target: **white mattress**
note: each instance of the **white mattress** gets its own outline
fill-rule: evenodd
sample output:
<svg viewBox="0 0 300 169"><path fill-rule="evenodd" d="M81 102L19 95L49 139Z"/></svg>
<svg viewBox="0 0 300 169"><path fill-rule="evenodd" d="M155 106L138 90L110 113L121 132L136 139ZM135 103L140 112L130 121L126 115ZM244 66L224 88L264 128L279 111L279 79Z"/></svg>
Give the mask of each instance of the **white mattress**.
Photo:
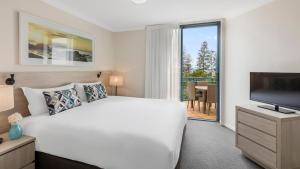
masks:
<svg viewBox="0 0 300 169"><path fill-rule="evenodd" d="M153 99L146 99L123 97L110 97L91 103L85 103L81 106L52 116L46 114L24 118L21 123L25 134L36 137L36 150L42 152L61 157L86 163L107 169L174 169L178 161L183 132L186 121L186 108L184 104L179 102Z"/></svg>

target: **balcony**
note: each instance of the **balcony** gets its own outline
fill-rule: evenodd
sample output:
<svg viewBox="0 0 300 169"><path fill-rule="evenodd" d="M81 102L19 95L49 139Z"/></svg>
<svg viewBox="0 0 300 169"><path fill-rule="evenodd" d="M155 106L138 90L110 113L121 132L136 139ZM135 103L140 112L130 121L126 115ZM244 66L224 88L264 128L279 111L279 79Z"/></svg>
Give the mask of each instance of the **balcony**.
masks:
<svg viewBox="0 0 300 169"><path fill-rule="evenodd" d="M216 116L217 102L216 97L217 99L217 91L216 78L212 77L183 77L181 83L181 97L182 101L184 101L188 107L188 109L187 114L190 119L199 119L212 120L212 121L216 120ZM194 88L192 91L196 93L202 92L203 95L206 95L201 99L200 97L200 103L197 99L194 101L189 101L189 105L188 102L188 94L187 90L191 90L187 87L187 83L194 84L192 88Z"/></svg>

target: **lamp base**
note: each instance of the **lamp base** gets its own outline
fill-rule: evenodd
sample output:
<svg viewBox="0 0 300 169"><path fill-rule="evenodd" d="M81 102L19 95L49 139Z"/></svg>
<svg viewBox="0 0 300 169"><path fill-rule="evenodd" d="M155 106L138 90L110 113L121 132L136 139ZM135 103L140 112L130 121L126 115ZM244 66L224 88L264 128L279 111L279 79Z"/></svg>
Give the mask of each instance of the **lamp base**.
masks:
<svg viewBox="0 0 300 169"><path fill-rule="evenodd" d="M0 144L4 143L3 142L3 138L0 138Z"/></svg>
<svg viewBox="0 0 300 169"><path fill-rule="evenodd" d="M117 96L117 86L115 86L115 96Z"/></svg>

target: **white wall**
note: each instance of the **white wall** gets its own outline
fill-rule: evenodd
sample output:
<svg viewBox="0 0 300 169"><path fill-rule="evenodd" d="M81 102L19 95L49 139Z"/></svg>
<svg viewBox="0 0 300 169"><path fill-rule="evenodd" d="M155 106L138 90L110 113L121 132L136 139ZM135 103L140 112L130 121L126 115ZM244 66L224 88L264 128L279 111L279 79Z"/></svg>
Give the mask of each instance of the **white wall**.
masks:
<svg viewBox="0 0 300 169"><path fill-rule="evenodd" d="M46 4L39 0L1 0L0 11L0 39L1 37L0 46L0 72L27 71L70 71L75 70L79 71L92 70L109 70L113 69L114 63L114 58L112 38L112 32L106 30L82 20ZM70 27L74 28L80 31L88 33L95 37L95 47L96 65L89 67L81 67L39 66L25 66L19 65L18 27L18 12L20 11L27 13L47 19L58 23Z"/></svg>
<svg viewBox="0 0 300 169"><path fill-rule="evenodd" d="M234 129L235 123L235 105L252 103L249 100L249 81L250 79L249 72L253 71L280 72L300 72L300 22L299 18L300 14L300 0L276 0L274 2L238 17L226 20L226 39L225 46L226 53L225 58L225 111L224 122L227 127Z"/></svg>
<svg viewBox="0 0 300 169"><path fill-rule="evenodd" d="M123 75L125 80L124 83L124 87L118 88L118 94L123 95L138 97L144 97L145 79L145 58L146 52L145 45L146 47L145 40L146 35L144 30L140 31L130 31L126 32L114 33L114 38L115 62L115 71Z"/></svg>

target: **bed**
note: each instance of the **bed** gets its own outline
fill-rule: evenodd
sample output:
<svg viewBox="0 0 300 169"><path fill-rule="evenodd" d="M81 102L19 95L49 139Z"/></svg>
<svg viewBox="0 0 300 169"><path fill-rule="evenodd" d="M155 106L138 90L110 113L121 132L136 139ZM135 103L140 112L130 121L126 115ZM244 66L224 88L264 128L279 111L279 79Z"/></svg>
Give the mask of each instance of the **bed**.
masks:
<svg viewBox="0 0 300 169"><path fill-rule="evenodd" d="M65 111L55 115L49 116L49 114L31 115L28 109L28 102L23 93L20 87L47 88L55 87L67 84L73 82L88 82L101 81L107 85L109 76L111 72L102 72L102 77L98 78L99 71L88 71L84 72L15 72L15 108L11 111L0 117L0 132L6 132L10 126L7 123L7 116L12 113L19 112L25 117L21 123L24 134L32 136L36 138L36 169L100 169L174 169L179 160L180 152L186 121L186 108L184 104L176 101L113 96L90 103L84 102L82 106ZM0 76L4 80L10 75L3 72Z"/></svg>
<svg viewBox="0 0 300 169"><path fill-rule="evenodd" d="M185 107L182 103L178 102L154 99L147 99L124 97L117 97L112 96L92 103L85 103L81 106L53 116L45 114L34 116L30 116L24 119L21 124L24 130L24 134L36 137L36 151L67 159L81 162L101 168L110 169L174 169L178 161L183 133L186 122Z"/></svg>

